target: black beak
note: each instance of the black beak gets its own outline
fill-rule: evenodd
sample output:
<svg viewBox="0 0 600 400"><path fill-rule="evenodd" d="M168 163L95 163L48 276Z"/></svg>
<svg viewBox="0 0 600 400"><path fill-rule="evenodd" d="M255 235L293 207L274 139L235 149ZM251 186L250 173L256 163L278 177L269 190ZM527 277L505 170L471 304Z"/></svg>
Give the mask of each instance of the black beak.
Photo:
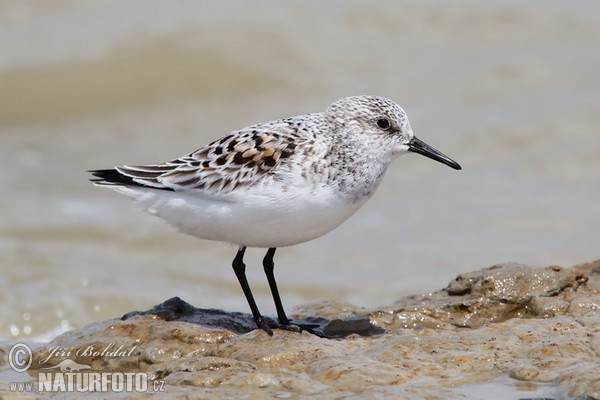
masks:
<svg viewBox="0 0 600 400"><path fill-rule="evenodd" d="M437 150L415 137L413 137L409 144L409 151L414 152L447 165L452 168L456 170L462 170L461 166L456 162Z"/></svg>

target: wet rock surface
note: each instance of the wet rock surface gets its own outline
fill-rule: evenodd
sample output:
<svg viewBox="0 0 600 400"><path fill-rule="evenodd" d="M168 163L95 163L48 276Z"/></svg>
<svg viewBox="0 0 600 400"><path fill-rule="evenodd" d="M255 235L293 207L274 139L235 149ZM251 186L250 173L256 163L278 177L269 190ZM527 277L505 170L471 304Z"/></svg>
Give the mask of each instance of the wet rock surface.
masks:
<svg viewBox="0 0 600 400"><path fill-rule="evenodd" d="M151 380L164 382L161 398L330 398L480 398L477 391L488 393L513 393L489 398L555 398L600 399L600 265L599 261L571 268L551 267L537 269L517 264L503 264L459 276L444 289L434 293L406 297L387 307L369 310L342 303L328 302L307 305L297 309L293 318L314 323L335 340L309 334L275 330L273 337L254 328L251 315L199 309L175 297L148 311L129 313L126 318L103 321L64 334L35 350L29 375L34 379L42 369L57 365L66 359L91 367L88 371L111 372L146 372ZM103 397L141 398L148 394L106 392ZM0 392L4 397L17 396L1 386Z"/></svg>
<svg viewBox="0 0 600 400"><path fill-rule="evenodd" d="M534 269L521 264L507 263L460 275L444 289L434 293L411 296L400 300L371 317L378 325L387 329L429 327L440 327L447 325L458 327L478 328L486 323L505 321L512 318L551 317L556 314L564 314L568 305L567 294L574 291L588 280L588 275L579 268L566 269L558 266L551 266L541 269Z"/></svg>
<svg viewBox="0 0 600 400"><path fill-rule="evenodd" d="M134 311L125 315L120 319L125 320L138 315L155 315L166 321L177 321L188 322L201 325L205 327L217 329L225 329L240 334L247 333L256 329L256 325L251 314L226 312L221 310L196 308L177 297L174 297L146 311ZM371 323L369 316L357 316L349 318L341 319L337 318L330 320L320 317L295 318L292 325L311 327L310 331L320 337L333 339L345 337L354 334L366 336L383 333L383 329ZM278 325L275 319L265 316L265 320L273 329Z"/></svg>

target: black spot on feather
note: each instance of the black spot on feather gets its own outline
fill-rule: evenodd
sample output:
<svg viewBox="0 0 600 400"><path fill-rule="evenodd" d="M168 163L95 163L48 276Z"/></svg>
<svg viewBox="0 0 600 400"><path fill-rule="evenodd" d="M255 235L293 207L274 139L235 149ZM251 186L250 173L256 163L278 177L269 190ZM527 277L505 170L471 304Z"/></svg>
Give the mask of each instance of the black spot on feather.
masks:
<svg viewBox="0 0 600 400"><path fill-rule="evenodd" d="M272 156L268 156L263 159L265 165L269 167L272 167L276 165L276 161L274 157Z"/></svg>
<svg viewBox="0 0 600 400"><path fill-rule="evenodd" d="M239 152L236 152L233 158L233 162L238 165L243 165L245 164L253 158L253 156L247 157L243 157L243 153Z"/></svg>

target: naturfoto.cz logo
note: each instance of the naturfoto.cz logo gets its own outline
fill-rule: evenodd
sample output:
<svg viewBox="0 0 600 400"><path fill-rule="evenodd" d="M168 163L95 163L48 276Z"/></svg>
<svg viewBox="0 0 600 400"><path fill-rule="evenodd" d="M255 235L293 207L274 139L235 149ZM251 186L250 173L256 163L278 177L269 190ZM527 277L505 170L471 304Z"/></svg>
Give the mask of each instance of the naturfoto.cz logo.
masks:
<svg viewBox="0 0 600 400"><path fill-rule="evenodd" d="M40 366L37 378L37 382L27 375L28 380L20 382L10 382L10 390L14 392L158 392L164 391L164 381L160 380L149 381L147 374L142 372L130 372L126 373L118 372L101 372L89 371L92 366L78 363L72 359L63 357L81 357L85 356L106 357L127 357L131 355L136 346L129 350L111 344L101 349L95 349L91 346L79 349L76 351L64 349L56 346L49 349L50 355L39 361ZM17 343L11 347L8 356L9 365L16 372L25 372L29 370L33 360L31 348L23 343ZM60 357L64 359L55 365L50 365L49 360Z"/></svg>

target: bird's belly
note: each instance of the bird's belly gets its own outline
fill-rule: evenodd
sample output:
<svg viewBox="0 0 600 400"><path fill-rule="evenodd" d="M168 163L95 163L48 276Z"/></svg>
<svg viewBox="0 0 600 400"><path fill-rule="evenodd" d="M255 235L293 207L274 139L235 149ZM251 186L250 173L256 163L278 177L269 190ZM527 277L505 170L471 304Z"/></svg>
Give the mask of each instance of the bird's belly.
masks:
<svg viewBox="0 0 600 400"><path fill-rule="evenodd" d="M183 232L202 239L229 242L240 246L257 247L278 247L294 245L317 238L334 229L350 217L365 202L366 198L353 203L349 203L336 198L334 194L327 191L305 196L298 193L274 196L249 194L237 201L220 201L194 196L188 193L162 192L158 197L152 190L138 198L136 202L142 209L163 219Z"/></svg>

